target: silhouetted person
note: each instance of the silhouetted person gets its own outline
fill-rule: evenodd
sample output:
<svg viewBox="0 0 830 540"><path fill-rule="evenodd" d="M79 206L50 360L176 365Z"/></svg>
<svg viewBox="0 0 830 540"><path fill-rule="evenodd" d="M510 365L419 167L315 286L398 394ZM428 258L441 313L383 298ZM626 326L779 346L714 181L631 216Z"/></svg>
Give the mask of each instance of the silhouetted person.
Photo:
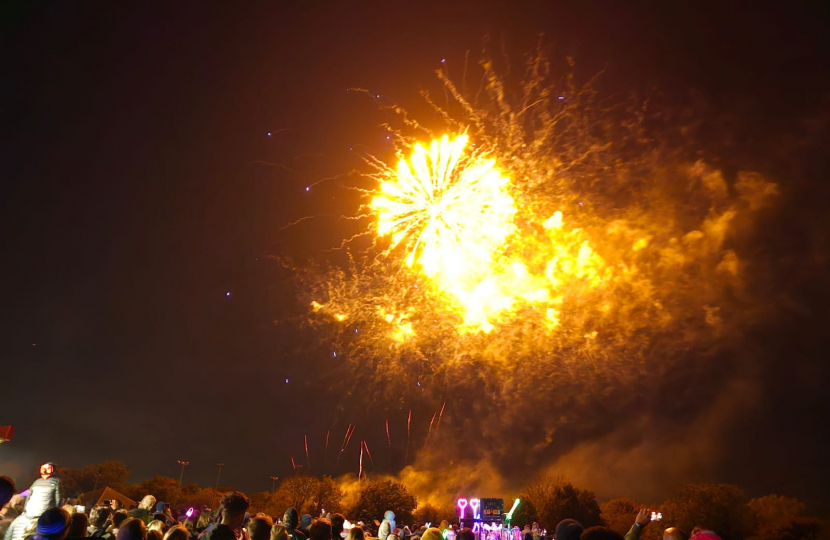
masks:
<svg viewBox="0 0 830 540"><path fill-rule="evenodd" d="M623 536L616 532L601 526L595 526L584 530L580 537L583 540L623 540Z"/></svg>

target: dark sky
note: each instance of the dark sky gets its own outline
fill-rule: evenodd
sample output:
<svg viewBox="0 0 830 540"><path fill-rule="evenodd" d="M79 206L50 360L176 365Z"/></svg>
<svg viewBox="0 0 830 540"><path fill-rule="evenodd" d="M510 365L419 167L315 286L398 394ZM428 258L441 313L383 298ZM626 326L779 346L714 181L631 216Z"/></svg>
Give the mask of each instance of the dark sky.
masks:
<svg viewBox="0 0 830 540"><path fill-rule="evenodd" d="M681 103L693 88L724 109L748 102L768 130L817 113L828 91L828 13L819 2L787 2L773 8L757 2L561 2L557 1L335 2L277 0L266 2L5 2L0 15L0 209L0 273L4 287L0 333L0 423L17 426L16 440L0 447L0 467L13 474L47 458L72 467L110 458L126 461L137 476L177 473L176 459L190 459L189 480L210 484L216 461L226 462L225 481L251 491L269 488L268 475L289 473L288 455L300 456L303 432L321 444L336 398L303 392L302 381L314 376L304 365L281 355L291 337L277 332L272 323L292 294L270 255L308 255L340 238L337 222L325 217L286 233L279 228L303 215L336 213L346 195L332 182L305 192L307 184L357 165L348 148L359 143L379 154L389 150L372 104L346 89L359 86L400 101L415 100L444 57L452 68L489 33L515 51L526 51L543 31L556 52L574 57L584 74L607 68L606 84L615 91L656 86ZM800 450L827 441L827 423L815 394L800 396L797 387L783 386L784 399L798 402L764 427L788 426L789 447L767 460L785 469L800 458ZM818 498L820 486L812 484L797 495ZM817 478L829 479L826 462ZM809 341L800 347L818 355Z"/></svg>

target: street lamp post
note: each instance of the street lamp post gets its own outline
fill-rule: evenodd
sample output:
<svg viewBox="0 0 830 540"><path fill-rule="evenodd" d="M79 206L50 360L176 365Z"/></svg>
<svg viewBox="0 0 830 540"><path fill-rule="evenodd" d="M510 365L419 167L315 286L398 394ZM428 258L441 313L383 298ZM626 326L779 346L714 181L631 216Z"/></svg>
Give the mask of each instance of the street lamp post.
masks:
<svg viewBox="0 0 830 540"><path fill-rule="evenodd" d="M224 463L218 463L216 464L218 468L218 469L216 482L214 492L214 498L213 505L215 508L216 504L216 500L218 497L218 486L219 484L222 467L224 466Z"/></svg>
<svg viewBox="0 0 830 540"><path fill-rule="evenodd" d="M187 461L178 460L177 462L182 466L180 475L179 484L178 482L176 493L172 507L175 512L180 489L182 485L183 475L185 467L191 463Z"/></svg>
<svg viewBox="0 0 830 540"><path fill-rule="evenodd" d="M272 481L272 486L270 502L269 506L269 510L273 511L274 499L273 494L274 496L275 491L276 481L280 478L276 476L271 476L269 477Z"/></svg>

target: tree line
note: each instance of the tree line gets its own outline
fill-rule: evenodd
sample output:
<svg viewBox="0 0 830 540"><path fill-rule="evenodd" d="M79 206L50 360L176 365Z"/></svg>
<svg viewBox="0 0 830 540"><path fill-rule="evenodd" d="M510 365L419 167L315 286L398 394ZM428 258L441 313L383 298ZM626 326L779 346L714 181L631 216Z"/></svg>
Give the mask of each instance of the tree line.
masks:
<svg viewBox="0 0 830 540"><path fill-rule="evenodd" d="M592 491L577 487L562 476L542 475L533 480L519 495L522 502L514 515L514 524L522 525L536 521L551 531L564 518L576 519L586 527L604 525L622 534L628 531L639 508L645 506L662 513L663 519L660 525L647 527L642 536L643 540L661 540L664 526L676 526L687 532L696 526L714 530L725 540L830 540L830 523L826 520L806 514L804 504L797 499L776 495L748 499L739 487L731 484L702 484L686 485L674 496L659 504L645 505L624 497L600 502ZM280 516L290 506L302 513L341 512L351 519L369 522L379 518L387 510L394 510L400 523L458 521L454 502L442 507L427 504L419 507L417 499L402 483L387 477L366 477L359 486L342 484L328 476L317 477L300 472L282 480L273 491L249 493L252 510ZM224 486L216 490L190 483L179 487L176 478L156 476L139 483L129 483L130 471L122 462L109 461L77 469L57 468L64 493L70 496L80 496L108 486L135 500L152 493L158 500L169 502L178 497L179 506L214 507L221 495L235 488Z"/></svg>

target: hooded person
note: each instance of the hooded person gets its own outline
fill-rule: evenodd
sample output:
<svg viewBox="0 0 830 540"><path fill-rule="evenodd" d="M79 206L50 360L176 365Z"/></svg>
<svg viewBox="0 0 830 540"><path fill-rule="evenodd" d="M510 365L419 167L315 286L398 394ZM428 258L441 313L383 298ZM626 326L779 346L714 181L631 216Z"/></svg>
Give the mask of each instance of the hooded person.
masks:
<svg viewBox="0 0 830 540"><path fill-rule="evenodd" d="M378 538L381 540L385 540L389 535L393 533L396 527L395 518L395 514L391 510L387 510L384 514L384 518L379 527L378 532Z"/></svg>
<svg viewBox="0 0 830 540"><path fill-rule="evenodd" d="M299 514L295 508L291 507L286 510L283 517L283 527L285 528L285 532L290 540L306 540L305 534L297 528L299 524Z"/></svg>
<svg viewBox="0 0 830 540"><path fill-rule="evenodd" d="M580 523L572 519L564 519L556 527L554 536L555 540L579 540L584 528Z"/></svg>
<svg viewBox="0 0 830 540"><path fill-rule="evenodd" d="M430 527L425 531L421 537L421 540L443 540L442 534L439 528L434 527Z"/></svg>

